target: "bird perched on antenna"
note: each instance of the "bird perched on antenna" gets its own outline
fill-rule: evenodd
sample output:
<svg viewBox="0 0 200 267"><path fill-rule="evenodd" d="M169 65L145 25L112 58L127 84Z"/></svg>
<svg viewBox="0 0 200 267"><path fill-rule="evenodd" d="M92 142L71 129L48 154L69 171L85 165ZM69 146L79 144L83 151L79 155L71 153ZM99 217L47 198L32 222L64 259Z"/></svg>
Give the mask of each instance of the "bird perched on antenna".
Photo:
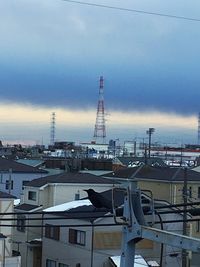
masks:
<svg viewBox="0 0 200 267"><path fill-rule="evenodd" d="M111 201L106 198L102 196L102 194L97 192L92 189L86 189L88 190L84 190L82 191L86 191L88 195L88 198L95 208L104 208L111 212L113 208L112 205L112 201Z"/></svg>

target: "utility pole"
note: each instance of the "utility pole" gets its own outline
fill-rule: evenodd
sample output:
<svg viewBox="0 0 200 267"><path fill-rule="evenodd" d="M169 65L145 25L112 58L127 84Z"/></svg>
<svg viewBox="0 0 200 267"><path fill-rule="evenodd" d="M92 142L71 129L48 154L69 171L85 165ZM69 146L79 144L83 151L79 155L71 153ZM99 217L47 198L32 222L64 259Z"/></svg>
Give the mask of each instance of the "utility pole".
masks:
<svg viewBox="0 0 200 267"><path fill-rule="evenodd" d="M55 129L56 117L56 113L54 112L52 112L51 122L51 126L50 141L50 145L53 146L55 142Z"/></svg>
<svg viewBox="0 0 200 267"><path fill-rule="evenodd" d="M184 168L184 176L183 193L183 202L184 206L183 209L183 229L182 233L185 237L187 234L187 204L188 200L187 191L187 168ZM182 251L182 267L187 267L187 252L184 248Z"/></svg>
<svg viewBox="0 0 200 267"><path fill-rule="evenodd" d="M148 158L150 158L151 144L151 137L154 132L155 132L155 128L150 128L145 132L148 134L149 138L149 143L148 154Z"/></svg>
<svg viewBox="0 0 200 267"><path fill-rule="evenodd" d="M12 169L9 169L9 175L8 188L9 194L11 194L12 186Z"/></svg>

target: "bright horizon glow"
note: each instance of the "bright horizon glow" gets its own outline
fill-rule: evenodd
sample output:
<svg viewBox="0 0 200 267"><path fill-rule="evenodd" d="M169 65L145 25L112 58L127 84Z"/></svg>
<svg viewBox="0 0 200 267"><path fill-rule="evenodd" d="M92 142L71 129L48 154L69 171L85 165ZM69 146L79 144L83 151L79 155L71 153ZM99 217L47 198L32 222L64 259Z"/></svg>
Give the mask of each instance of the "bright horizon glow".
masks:
<svg viewBox="0 0 200 267"><path fill-rule="evenodd" d="M94 125L96 117L96 109L91 109L77 110L57 108L44 107L28 105L11 104L7 104L1 103L0 105L1 123L18 123L22 124L31 123L42 123L50 125L52 111L56 113L56 122L57 126L70 125L74 126L87 125ZM177 127L189 129L195 129L197 126L197 117L193 115L185 116L173 113L166 113L157 111L141 112L135 111L123 112L111 110L108 116L105 116L107 120L106 124L112 126L120 125L123 126L127 126L136 125L141 126L150 125L164 127Z"/></svg>
<svg viewBox="0 0 200 267"><path fill-rule="evenodd" d="M77 110L36 106L30 105L22 105L10 103L0 103L1 125L1 136L3 143L17 143L28 144L43 143L48 144L50 137L50 132L52 111L56 113L56 120L55 124L56 128L56 139L63 140L71 140L75 142L80 141L91 141L96 118L96 110L94 109ZM152 127L156 128L157 137L161 140L162 136L166 129L172 131L175 139L178 135L181 139L181 133L187 135L188 140L190 135L197 133L197 118L194 116L183 116L173 113L164 113L156 111L142 112L136 111L124 112L109 110L109 114L106 118L106 124L107 140L118 138L118 134L123 139L130 139L135 138L134 134L145 135L145 129Z"/></svg>

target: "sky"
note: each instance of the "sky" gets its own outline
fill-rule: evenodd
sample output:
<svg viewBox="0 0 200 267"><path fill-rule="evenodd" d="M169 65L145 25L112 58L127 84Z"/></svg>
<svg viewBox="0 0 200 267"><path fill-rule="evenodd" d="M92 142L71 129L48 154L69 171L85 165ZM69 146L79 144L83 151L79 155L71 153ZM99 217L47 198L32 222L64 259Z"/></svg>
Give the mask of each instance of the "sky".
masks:
<svg viewBox="0 0 200 267"><path fill-rule="evenodd" d="M170 143L197 143L197 137L200 91L199 58L200 36L200 18L199 14L200 4L198 0L185 1L137 0L133 1L105 0L86 1L80 0L80 2L111 6L129 10L120 10L96 6L85 5L63 0L0 0L0 139L5 143L17 142L37 144L50 143L51 113L56 112L56 127L55 136L57 141L65 140L80 142L90 142L93 138L94 128L98 98L99 76L104 76L104 93L106 117L106 131L107 139L133 140L146 138L146 131L150 126L156 129L153 138L155 142ZM132 10L198 19L197 21L133 12Z"/></svg>

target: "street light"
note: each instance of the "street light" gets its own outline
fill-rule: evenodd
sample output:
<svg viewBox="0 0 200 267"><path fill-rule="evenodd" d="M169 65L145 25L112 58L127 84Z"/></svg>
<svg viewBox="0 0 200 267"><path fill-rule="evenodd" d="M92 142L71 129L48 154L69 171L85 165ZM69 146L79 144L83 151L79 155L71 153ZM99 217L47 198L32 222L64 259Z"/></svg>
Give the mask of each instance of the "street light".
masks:
<svg viewBox="0 0 200 267"><path fill-rule="evenodd" d="M149 128L146 132L149 136L149 143L148 154L148 158L150 158L151 144L151 135L155 132L155 128Z"/></svg>

